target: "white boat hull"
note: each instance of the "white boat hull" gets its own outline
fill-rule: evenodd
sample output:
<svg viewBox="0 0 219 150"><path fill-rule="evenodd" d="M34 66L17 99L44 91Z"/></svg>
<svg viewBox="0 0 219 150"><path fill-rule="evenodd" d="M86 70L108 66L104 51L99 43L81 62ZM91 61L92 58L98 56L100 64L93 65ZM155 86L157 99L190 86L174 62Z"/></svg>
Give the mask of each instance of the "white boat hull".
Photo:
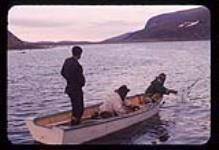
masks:
<svg viewBox="0 0 219 150"><path fill-rule="evenodd" d="M88 122L83 125L71 126L62 125L54 126L47 127L49 126L44 126L36 124L35 121L36 118L29 118L25 121L33 137L33 139L41 143L46 144L79 144L102 137L109 134L120 130L128 127L145 120L150 118L155 115L159 112L160 104L156 103L151 103L151 104L144 107L137 111L122 116L109 118L110 119L91 119L87 121Z"/></svg>
<svg viewBox="0 0 219 150"><path fill-rule="evenodd" d="M136 114L132 114L133 116L128 117L128 116L123 118L121 117L116 118L113 120L112 121L110 120L107 122L103 124L96 125L94 126L81 128L80 130L71 130L64 132L63 140L63 144L78 144L82 143L102 137L120 130L131 126L135 124L150 118L155 115L159 112L159 106L156 106L153 110L136 112Z"/></svg>

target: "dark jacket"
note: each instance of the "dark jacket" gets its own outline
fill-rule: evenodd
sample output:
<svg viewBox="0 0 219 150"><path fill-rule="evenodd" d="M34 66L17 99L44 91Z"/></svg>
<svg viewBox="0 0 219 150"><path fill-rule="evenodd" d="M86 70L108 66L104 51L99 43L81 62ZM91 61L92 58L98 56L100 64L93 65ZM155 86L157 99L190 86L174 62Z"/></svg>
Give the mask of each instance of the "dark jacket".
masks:
<svg viewBox="0 0 219 150"><path fill-rule="evenodd" d="M164 88L164 82L163 82L159 80L154 79L156 80L152 81L150 86L146 89L145 94L152 96L153 94L157 93L164 94L168 94L168 90L165 86Z"/></svg>
<svg viewBox="0 0 219 150"><path fill-rule="evenodd" d="M74 57L69 57L71 58L67 58L65 61L61 71L61 75L66 79L67 83L67 85L65 91L67 93L71 93L76 92L80 90L82 90L82 88L85 84L85 78L83 74L83 69L81 65L79 63Z"/></svg>

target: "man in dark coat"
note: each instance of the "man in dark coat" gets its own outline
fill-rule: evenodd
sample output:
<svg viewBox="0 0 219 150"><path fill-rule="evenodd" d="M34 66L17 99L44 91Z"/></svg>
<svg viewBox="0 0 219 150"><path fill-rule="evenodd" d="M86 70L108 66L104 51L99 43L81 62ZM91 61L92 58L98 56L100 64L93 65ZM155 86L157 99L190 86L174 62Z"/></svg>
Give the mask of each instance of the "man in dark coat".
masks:
<svg viewBox="0 0 219 150"><path fill-rule="evenodd" d="M65 89L65 93L69 96L71 100L72 110L72 119L71 123L72 125L81 123L80 122L80 120L83 114L84 108L83 96L83 92L82 88L85 84L85 78L83 74L83 69L81 65L79 64L78 60L81 58L82 50L79 46L76 46L72 48L72 57L66 59L63 66L61 71L61 75L66 79L67 83L67 85Z"/></svg>
<svg viewBox="0 0 219 150"><path fill-rule="evenodd" d="M149 100L146 98L151 98L153 102L153 99L154 101L153 97L161 97L165 94L167 95L171 93L176 94L177 94L177 91L172 89L169 89L164 86L164 83L166 78L166 74L162 73L160 75L159 73L159 77L158 75L151 83L150 86L146 89L145 94L145 100Z"/></svg>

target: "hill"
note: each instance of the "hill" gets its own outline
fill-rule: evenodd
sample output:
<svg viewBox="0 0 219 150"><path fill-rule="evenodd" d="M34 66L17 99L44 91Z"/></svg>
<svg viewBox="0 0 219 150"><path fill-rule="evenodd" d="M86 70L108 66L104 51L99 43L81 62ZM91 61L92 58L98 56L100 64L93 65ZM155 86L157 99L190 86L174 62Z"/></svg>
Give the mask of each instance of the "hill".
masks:
<svg viewBox="0 0 219 150"><path fill-rule="evenodd" d="M146 22L145 28L134 32L127 33L102 41L103 43L122 42L128 42L149 41L174 41L189 40L187 41L194 40L206 40L210 39L210 13L208 9L204 7L198 7L200 8L196 8L187 10L164 14L153 17Z"/></svg>

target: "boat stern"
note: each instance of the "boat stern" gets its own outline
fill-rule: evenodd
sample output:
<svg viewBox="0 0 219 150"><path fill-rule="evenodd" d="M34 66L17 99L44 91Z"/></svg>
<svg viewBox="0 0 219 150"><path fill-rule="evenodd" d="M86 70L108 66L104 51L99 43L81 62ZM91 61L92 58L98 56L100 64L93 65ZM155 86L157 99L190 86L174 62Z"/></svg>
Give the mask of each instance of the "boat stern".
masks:
<svg viewBox="0 0 219 150"><path fill-rule="evenodd" d="M32 117L30 117L26 119L26 124L34 140L41 143L48 144L63 144L63 138L64 132L63 130L58 128L54 126L49 127L36 124L35 121L36 118Z"/></svg>

